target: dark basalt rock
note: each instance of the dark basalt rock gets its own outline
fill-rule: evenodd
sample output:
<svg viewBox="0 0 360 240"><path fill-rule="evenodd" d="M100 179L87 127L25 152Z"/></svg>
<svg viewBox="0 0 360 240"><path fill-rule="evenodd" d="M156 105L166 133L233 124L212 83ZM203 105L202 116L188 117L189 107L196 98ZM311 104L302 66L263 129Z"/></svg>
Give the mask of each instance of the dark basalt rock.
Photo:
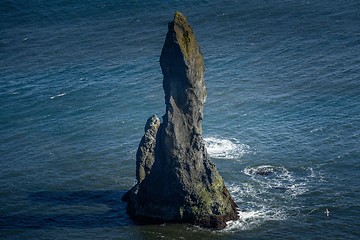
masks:
<svg viewBox="0 0 360 240"><path fill-rule="evenodd" d="M273 167L265 166L261 166L263 167L258 167L256 170L250 171L251 174L264 176L268 176L272 174L273 174L274 170Z"/></svg>
<svg viewBox="0 0 360 240"><path fill-rule="evenodd" d="M136 171L137 183L123 198L128 204L128 212L130 216L137 220L148 223L161 222L185 222L209 228L215 228L220 229L225 227L227 221L238 219L237 208L214 164L209 159L202 136L203 107L206 97L206 92L204 78L204 63L202 54L193 32L184 15L176 11L173 22L169 23L169 28L160 58L160 63L163 74L163 86L165 94L166 113L163 117L163 123L154 115L147 122L145 129L145 134L140 143L136 158Z"/></svg>
<svg viewBox="0 0 360 240"><path fill-rule="evenodd" d="M155 155L156 137L158 129L160 125L160 119L155 115L148 119L145 128L145 133L139 145L136 156L136 177L138 181L138 184L145 179L145 177L149 174L153 164L155 160Z"/></svg>

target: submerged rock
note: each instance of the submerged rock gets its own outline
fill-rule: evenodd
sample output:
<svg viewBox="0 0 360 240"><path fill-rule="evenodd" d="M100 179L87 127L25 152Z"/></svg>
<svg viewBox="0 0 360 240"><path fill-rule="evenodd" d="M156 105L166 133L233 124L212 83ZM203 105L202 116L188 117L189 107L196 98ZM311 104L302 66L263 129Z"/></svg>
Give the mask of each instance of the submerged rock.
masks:
<svg viewBox="0 0 360 240"><path fill-rule="evenodd" d="M163 117L163 123L154 115L147 122L145 129L145 134L140 143L136 158L136 171L137 183L122 199L128 202L128 212L130 216L137 220L145 222L186 222L209 228L224 228L227 221L238 219L237 208L214 164L209 159L202 136L203 105L206 99L206 92L204 78L204 63L201 51L194 34L184 15L176 11L173 22L169 23L169 28L160 58L160 63L163 74L163 86L165 94L166 113Z"/></svg>
<svg viewBox="0 0 360 240"><path fill-rule="evenodd" d="M255 175L268 176L272 174L273 174L274 170L275 169L271 166L262 166L252 169L250 169L249 173Z"/></svg>

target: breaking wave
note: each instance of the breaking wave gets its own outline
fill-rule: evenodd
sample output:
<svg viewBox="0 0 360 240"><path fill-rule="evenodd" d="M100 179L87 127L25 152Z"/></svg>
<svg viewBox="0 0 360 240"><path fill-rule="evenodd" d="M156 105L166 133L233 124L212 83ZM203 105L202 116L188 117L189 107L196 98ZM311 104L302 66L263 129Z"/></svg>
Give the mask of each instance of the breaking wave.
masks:
<svg viewBox="0 0 360 240"><path fill-rule="evenodd" d="M206 146L208 154L213 158L232 159L237 159L250 152L250 148L249 146L245 144L241 144L237 139L227 139L212 137L206 137L204 139Z"/></svg>
<svg viewBox="0 0 360 240"><path fill-rule="evenodd" d="M292 210L292 206L296 201L297 197L309 191L308 185L311 181L315 180L313 168L305 169L305 175L300 176L282 166L263 165L254 167L247 166L242 172L244 177L239 183L233 183L228 186L230 192L239 207L239 220L228 222L228 227L223 231L228 231L249 230L261 225L269 221L279 221L287 219Z"/></svg>
<svg viewBox="0 0 360 240"><path fill-rule="evenodd" d="M260 185L264 189L283 191L286 193L286 196L295 197L304 193L308 191L306 184L307 182L305 178L301 177L296 177L293 172L291 172L287 169L285 167L281 166L261 165L263 166L251 167L247 167L243 170L244 174L251 177L253 181Z"/></svg>

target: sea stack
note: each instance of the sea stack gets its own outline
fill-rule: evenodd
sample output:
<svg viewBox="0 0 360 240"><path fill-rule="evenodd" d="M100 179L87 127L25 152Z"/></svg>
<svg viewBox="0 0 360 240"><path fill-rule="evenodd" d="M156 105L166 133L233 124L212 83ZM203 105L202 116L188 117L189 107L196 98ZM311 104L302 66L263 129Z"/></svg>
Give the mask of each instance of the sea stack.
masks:
<svg viewBox="0 0 360 240"><path fill-rule="evenodd" d="M238 219L237 207L224 184L223 180L216 168L209 158L202 135L203 106L206 99L206 91L204 79L204 63L202 54L192 29L182 13L176 12L173 21L168 24L168 31L160 58L160 63L163 74L163 86L165 94L166 113L164 114L162 124L156 115L149 118L145 127L145 133L139 145L136 157L136 170L137 184L123 196L123 200L128 202L127 212L133 219L145 223L168 222L189 223L208 228L223 229L228 221Z"/></svg>

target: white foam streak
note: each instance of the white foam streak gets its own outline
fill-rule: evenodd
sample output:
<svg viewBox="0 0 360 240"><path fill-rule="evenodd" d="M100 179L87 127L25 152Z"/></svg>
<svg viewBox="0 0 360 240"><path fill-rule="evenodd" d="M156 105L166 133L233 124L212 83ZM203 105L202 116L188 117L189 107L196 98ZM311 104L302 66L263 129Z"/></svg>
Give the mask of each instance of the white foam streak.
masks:
<svg viewBox="0 0 360 240"><path fill-rule="evenodd" d="M227 139L212 137L208 137L204 139L209 156L214 158L231 159L237 159L241 158L244 154L246 154L250 152L250 148L248 145L239 143L240 142L236 139L230 139L232 140Z"/></svg>
<svg viewBox="0 0 360 240"><path fill-rule="evenodd" d="M60 94L53 96L50 97L50 99L55 99L53 98L61 97L67 94L65 93L60 93Z"/></svg>

